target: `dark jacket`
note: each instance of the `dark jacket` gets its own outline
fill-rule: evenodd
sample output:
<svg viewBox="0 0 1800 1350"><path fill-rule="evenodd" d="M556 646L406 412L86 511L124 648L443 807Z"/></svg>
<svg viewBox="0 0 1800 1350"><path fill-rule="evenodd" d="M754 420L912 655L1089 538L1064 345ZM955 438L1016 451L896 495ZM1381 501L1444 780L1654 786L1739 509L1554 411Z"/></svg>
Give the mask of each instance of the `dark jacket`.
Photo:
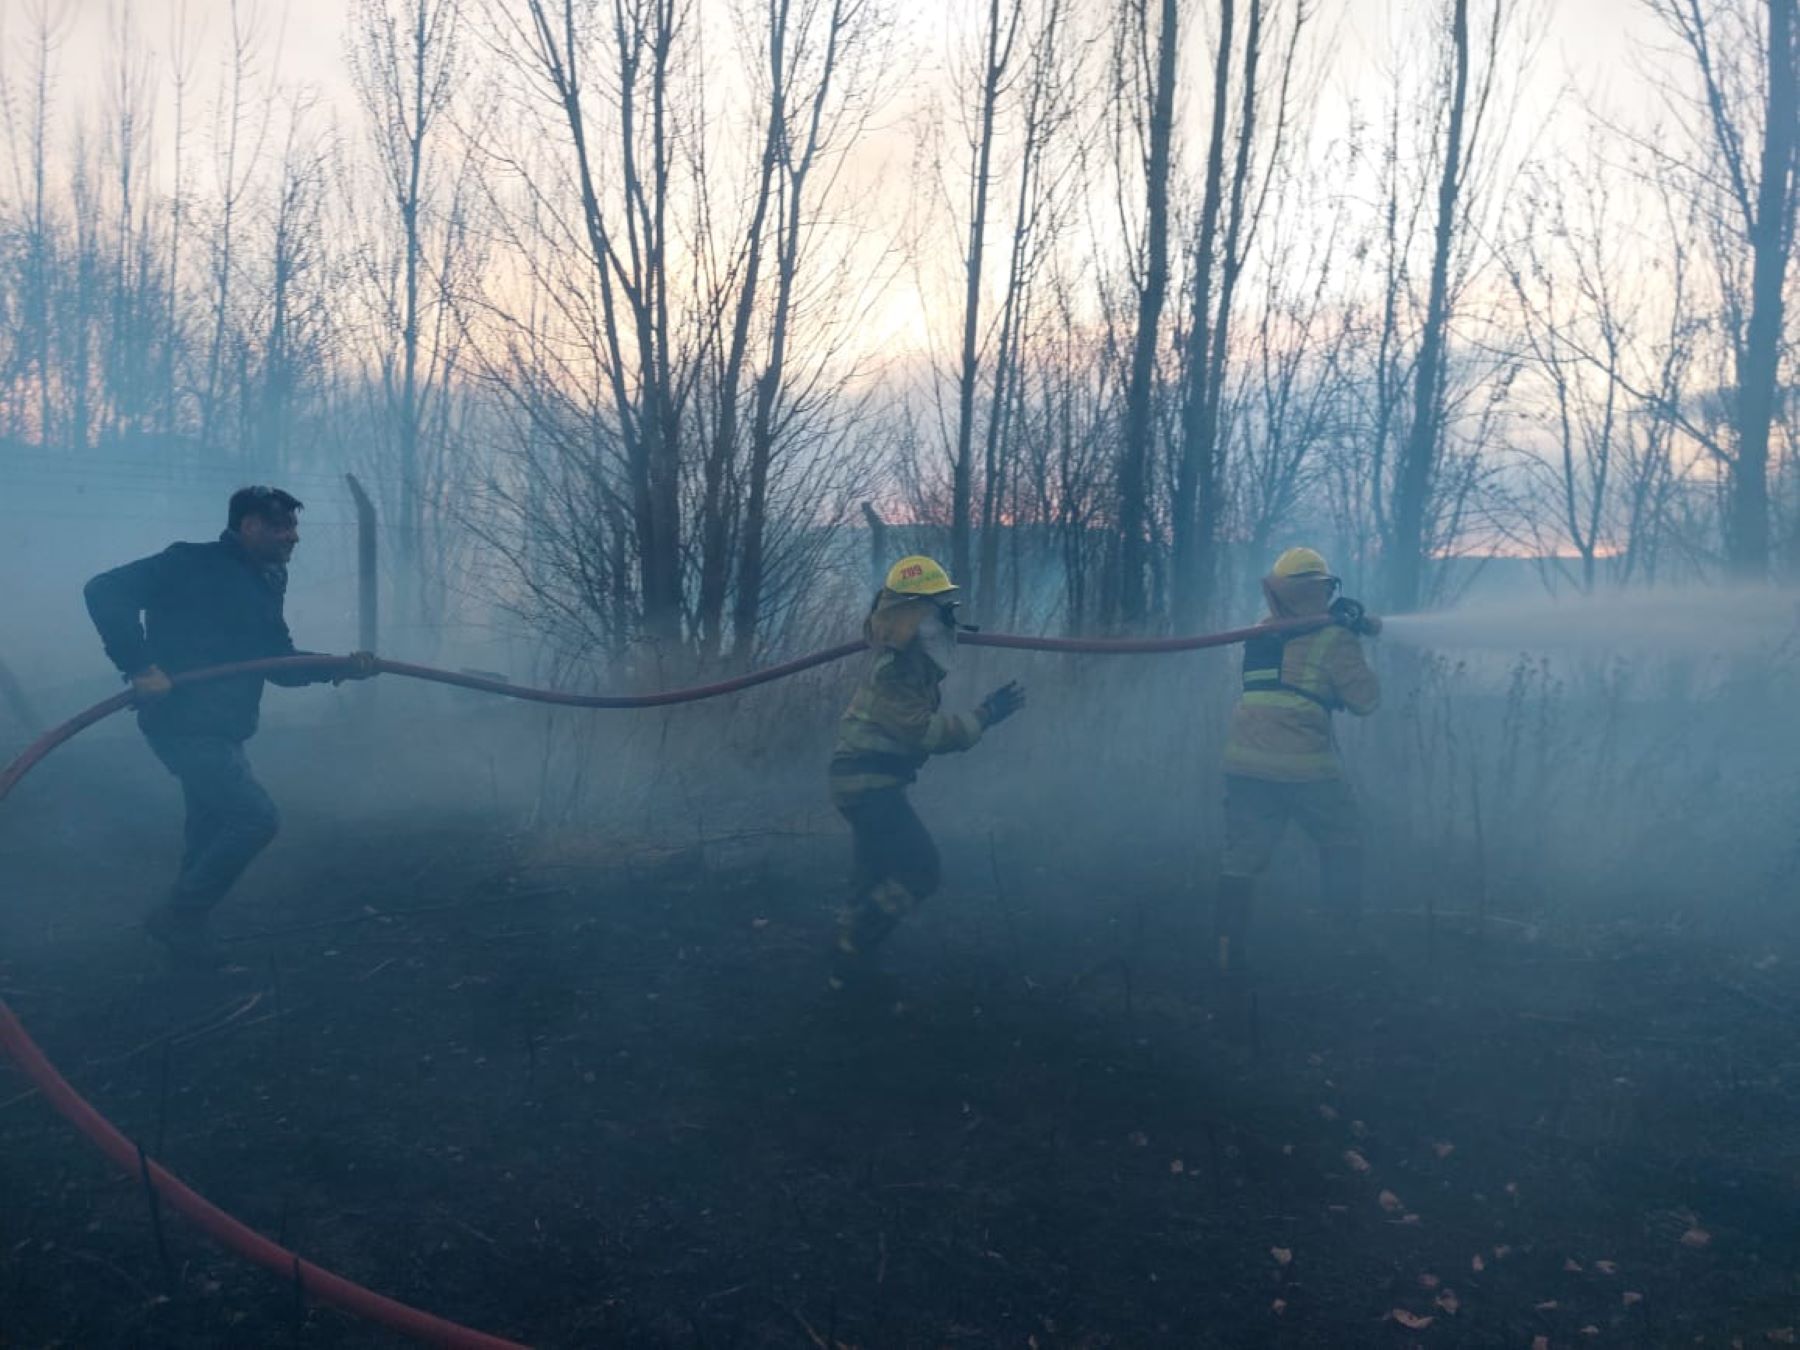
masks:
<svg viewBox="0 0 1800 1350"><path fill-rule="evenodd" d="M229 530L213 543L175 543L163 552L98 575L84 589L87 608L111 660L128 678L154 664L170 675L214 665L302 654L296 650L283 615L287 573L283 566L263 567L252 560ZM264 678L253 674L181 687L139 712L140 725L147 734L215 735L242 742L257 730ZM304 685L332 677L308 672L269 677L280 685Z"/></svg>

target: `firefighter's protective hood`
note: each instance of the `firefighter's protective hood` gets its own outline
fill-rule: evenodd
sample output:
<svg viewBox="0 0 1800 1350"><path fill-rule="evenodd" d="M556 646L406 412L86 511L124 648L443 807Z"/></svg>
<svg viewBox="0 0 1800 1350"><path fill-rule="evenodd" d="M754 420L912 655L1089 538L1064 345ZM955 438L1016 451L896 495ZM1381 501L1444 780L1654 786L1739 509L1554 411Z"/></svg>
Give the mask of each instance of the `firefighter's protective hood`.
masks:
<svg viewBox="0 0 1800 1350"><path fill-rule="evenodd" d="M1261 581L1271 618L1299 618L1327 614L1339 583L1336 578L1318 572L1297 576L1282 576L1273 572Z"/></svg>
<svg viewBox="0 0 1800 1350"><path fill-rule="evenodd" d="M923 626L927 624L948 630L942 619L941 611L947 601L928 596L906 594L883 588L877 597L865 624L865 637L872 648L902 652L928 632Z"/></svg>

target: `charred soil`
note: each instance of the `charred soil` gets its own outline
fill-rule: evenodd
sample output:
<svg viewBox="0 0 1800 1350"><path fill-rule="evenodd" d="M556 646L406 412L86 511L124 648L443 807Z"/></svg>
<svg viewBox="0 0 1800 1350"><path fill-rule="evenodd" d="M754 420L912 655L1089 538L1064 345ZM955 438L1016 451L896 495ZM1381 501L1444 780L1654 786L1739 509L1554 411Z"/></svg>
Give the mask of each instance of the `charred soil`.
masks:
<svg viewBox="0 0 1800 1350"><path fill-rule="evenodd" d="M302 812L223 918L242 968L206 977L170 973L129 924L168 848L157 829L96 813L77 830L48 827L16 812L0 862L21 884L5 923L0 986L53 1060L118 1125L218 1204L323 1265L440 1314L539 1345L765 1346L1560 1345L1770 1344L1800 1325L1800 1008L1785 967L1633 925L1475 926L1450 897L1376 896L1354 947L1302 903L1277 893L1258 913L1255 979L1226 989L1205 970L1205 894L1146 843L1089 863L999 836L944 838L950 884L893 943L893 997L846 1009L824 992L824 958L846 842L833 831L697 838L679 849L599 845L563 831L504 834L477 817L357 825ZM0 1072L0 1345L378 1345L390 1340L225 1255L167 1214L161 1255L140 1185L115 1174L9 1071Z"/></svg>

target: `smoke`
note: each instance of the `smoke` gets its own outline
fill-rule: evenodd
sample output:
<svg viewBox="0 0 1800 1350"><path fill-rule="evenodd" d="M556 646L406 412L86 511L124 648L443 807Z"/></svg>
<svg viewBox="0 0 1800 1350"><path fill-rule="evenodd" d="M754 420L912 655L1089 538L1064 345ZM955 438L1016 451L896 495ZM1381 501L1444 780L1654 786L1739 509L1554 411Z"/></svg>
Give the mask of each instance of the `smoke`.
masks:
<svg viewBox="0 0 1800 1350"><path fill-rule="evenodd" d="M1620 654L1739 655L1777 648L1800 633L1800 591L1763 587L1740 587L1728 589L1675 589L1463 605L1445 612L1395 616L1384 620L1383 640L1437 652L1502 649L1511 652Z"/></svg>

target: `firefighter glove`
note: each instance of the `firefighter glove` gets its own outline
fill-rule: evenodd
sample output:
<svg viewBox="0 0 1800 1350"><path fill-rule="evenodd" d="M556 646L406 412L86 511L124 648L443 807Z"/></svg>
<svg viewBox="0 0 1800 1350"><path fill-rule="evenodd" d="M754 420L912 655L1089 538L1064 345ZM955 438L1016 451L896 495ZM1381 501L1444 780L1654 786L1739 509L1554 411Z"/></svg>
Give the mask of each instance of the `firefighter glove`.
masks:
<svg viewBox="0 0 1800 1350"><path fill-rule="evenodd" d="M1007 719L1022 708L1026 701L1025 692L1015 680L991 692L978 706L977 713L984 727L991 727Z"/></svg>
<svg viewBox="0 0 1800 1350"><path fill-rule="evenodd" d="M1359 635L1375 637L1381 631L1381 620L1368 612L1362 602L1346 597L1341 597L1332 602L1329 611L1333 621Z"/></svg>

